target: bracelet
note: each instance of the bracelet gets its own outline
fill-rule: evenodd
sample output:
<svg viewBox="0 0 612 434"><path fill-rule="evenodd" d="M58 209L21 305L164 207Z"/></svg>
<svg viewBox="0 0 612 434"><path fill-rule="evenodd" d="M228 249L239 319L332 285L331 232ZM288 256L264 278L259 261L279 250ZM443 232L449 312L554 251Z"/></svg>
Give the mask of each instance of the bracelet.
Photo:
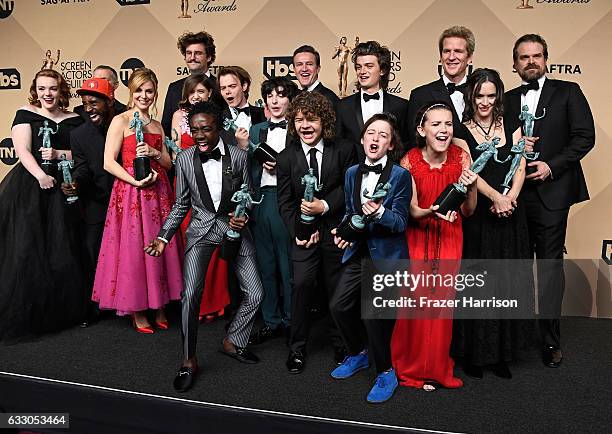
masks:
<svg viewBox="0 0 612 434"><path fill-rule="evenodd" d="M158 156L153 158L156 159L154 160L158 161L160 160L162 156L162 152L159 152Z"/></svg>

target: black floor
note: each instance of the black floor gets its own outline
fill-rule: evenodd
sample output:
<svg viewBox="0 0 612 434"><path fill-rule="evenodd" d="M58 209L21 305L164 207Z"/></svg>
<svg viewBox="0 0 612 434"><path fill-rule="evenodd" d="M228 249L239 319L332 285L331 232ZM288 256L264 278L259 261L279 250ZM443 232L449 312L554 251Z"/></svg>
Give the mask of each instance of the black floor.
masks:
<svg viewBox="0 0 612 434"><path fill-rule="evenodd" d="M466 379L458 368L456 373L464 379L465 387L455 390L438 390L432 393L400 387L393 398L384 405L372 406L364 402L375 372L363 371L347 381L331 380L332 352L320 336L312 339L306 369L301 375L288 375L285 366L287 351L282 338L252 348L263 360L258 365L243 365L218 352L223 334L224 321L201 325L199 330L198 355L201 371L194 389L185 394L176 394L172 387L172 381L181 361L180 338L176 315L171 313L171 330L150 335L138 335L124 318L107 319L87 329L76 328L28 342L10 346L0 346L0 371L16 373L186 399L306 415L424 429L459 432L607 432L612 428L611 397L612 321L602 319L564 318L562 324L565 357L561 369L543 367L536 353L528 360L512 365L513 380L501 380L487 371L483 380Z"/></svg>

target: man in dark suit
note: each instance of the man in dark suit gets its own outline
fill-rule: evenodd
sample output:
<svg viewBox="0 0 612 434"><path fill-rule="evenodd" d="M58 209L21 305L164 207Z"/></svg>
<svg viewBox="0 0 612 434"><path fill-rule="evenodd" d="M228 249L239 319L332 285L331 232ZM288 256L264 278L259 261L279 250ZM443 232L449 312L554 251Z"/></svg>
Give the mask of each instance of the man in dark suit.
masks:
<svg viewBox="0 0 612 434"><path fill-rule="evenodd" d="M340 101L337 113L337 137L349 140L354 146L359 161L364 161L365 155L360 141L361 131L365 122L374 114L385 112L393 114L397 120L402 143L408 140L408 127L406 120L408 109L408 101L400 97L387 93L386 89L388 85L391 65L391 54L388 48L375 41L367 41L357 45L352 53L352 59L358 80L360 91Z"/></svg>
<svg viewBox="0 0 612 434"><path fill-rule="evenodd" d="M408 117L407 122L410 133L408 143L409 148L416 147L416 115L422 106L433 101L444 101L454 108L453 113L453 120L455 136L461 138L461 125L464 108L463 91L467 78L467 69L472 60L475 47L475 38L471 30L462 26L454 26L443 31L438 41L439 47L440 63L442 67L442 76L433 82L423 85L412 90L409 99Z"/></svg>
<svg viewBox="0 0 612 434"><path fill-rule="evenodd" d="M330 102L318 92L302 92L292 103L287 116L290 133L298 138L290 143L279 155L277 161L278 204L280 213L291 235L294 286L293 290L291 334L289 343L291 349L287 362L289 373L300 373L305 368L306 345L311 326L310 309L316 289L317 278L327 288L329 301L337 285L341 263L342 252L334 243L331 231L344 215L344 174L354 161L353 145L344 141L333 141L335 116ZM298 222L301 214L314 217L317 222L317 230L307 239L298 238ZM315 194L311 202L304 199L304 177L310 170L320 188ZM329 317L329 332L335 351L335 359L343 358L345 352L338 333Z"/></svg>
<svg viewBox="0 0 612 434"><path fill-rule="evenodd" d="M114 178L111 174L103 169L106 134L111 121L116 114L114 104L114 89L110 82L102 78L92 78L83 82L82 87L76 91L81 96L83 112L85 120L83 124L71 131L70 140L72 153L75 164L72 184L62 183L61 188L65 195L69 196L78 195L84 221L82 239L84 247L87 270L87 278L91 289L93 285L96 266L103 233L105 220ZM99 312L96 304L90 301L86 321L81 324L85 327L96 320Z"/></svg>
<svg viewBox="0 0 612 434"><path fill-rule="evenodd" d="M527 214L530 245L538 261L539 308L542 318L539 322L543 343L543 361L546 366L557 367L561 364L560 322L561 306L565 284L563 266L563 256L568 214L572 204L589 199L587 188L580 161L594 146L595 138L594 121L587 101L577 83L550 79L545 76L548 53L546 41L540 35L528 34L516 40L513 51L514 67L523 81L521 86L506 93L506 113L518 122L523 107L527 106L528 114L523 113L520 117L533 116L535 122L532 137L525 137L530 149L539 152L538 160L528 163L526 181L519 199Z"/></svg>
<svg viewBox="0 0 612 434"><path fill-rule="evenodd" d="M116 91L119 85L118 75L115 69L109 66L105 65L99 65L93 70L92 78L99 78L106 79L111 85L114 93ZM113 105L115 114L123 113L126 109L126 105L120 102L113 98ZM84 109L84 105L80 105L75 107L73 111L78 114L85 118L88 116Z"/></svg>
<svg viewBox="0 0 612 434"><path fill-rule="evenodd" d="M234 146L227 146L219 136L222 126L221 109L211 102L201 102L194 105L189 114L189 124L195 145L179 154L176 160L176 200L157 237L144 250L152 256L160 256L168 243L179 228L188 211L192 209L192 215L187 232L187 241L183 274L184 284L181 301L182 307L182 332L184 361L174 381L174 388L181 393L188 390L193 384L198 367L196 356L197 333L201 300L206 271L213 252L222 241L226 232L230 229L240 232L242 240L239 252L234 262L243 296L239 309L229 326L222 344L222 353L244 363L255 364L260 360L246 348L256 312L263 297L263 290L257 269L253 241L249 229L245 227L246 216L234 217L232 197L244 184L252 191L247 165L247 153Z"/></svg>
<svg viewBox="0 0 612 434"><path fill-rule="evenodd" d="M178 40L177 45L182 55L191 74L199 72L204 74L212 80L216 82L216 78L210 73L209 68L214 62L216 58L216 49L213 37L208 33L203 30L197 33L187 32L182 34ZM161 124L167 137L172 137L171 132L172 115L178 109L178 105L182 97L183 84L187 77L184 77L171 83L168 88L165 99Z"/></svg>
<svg viewBox="0 0 612 434"><path fill-rule="evenodd" d="M319 81L320 65L320 55L311 45L304 45L297 48L293 54L293 59L294 73L302 89L309 92L314 91L322 94L330 101L335 112L337 112L337 108L340 101L338 97L333 91L326 87Z"/></svg>

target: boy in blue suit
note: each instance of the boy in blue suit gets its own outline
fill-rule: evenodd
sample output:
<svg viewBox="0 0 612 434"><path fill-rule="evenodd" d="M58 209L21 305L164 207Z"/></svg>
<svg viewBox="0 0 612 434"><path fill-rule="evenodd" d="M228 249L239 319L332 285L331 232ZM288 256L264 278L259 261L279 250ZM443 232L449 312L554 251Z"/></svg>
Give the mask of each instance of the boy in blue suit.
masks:
<svg viewBox="0 0 612 434"><path fill-rule="evenodd" d="M394 116L387 113L380 113L372 116L365 124L361 134L361 141L365 154L365 161L348 169L345 178L346 219L356 213L366 216L368 220L364 233L357 241L350 243L337 235L337 229L332 230L337 247L344 249L342 273L334 296L330 302L330 310L339 329L349 354L341 365L332 371L331 376L336 379L345 379L360 371L369 367L368 352L373 359L377 374L375 383L367 397L369 403L382 403L391 397L398 383L391 361L390 341L395 321L386 319L360 319L360 298L362 262L368 260L389 260L408 259L408 249L405 233L408 224L409 208L412 195L412 181L410 173L392 162L397 160L393 154L399 150L400 140ZM364 196L365 189L370 196L378 184L391 184L385 198L372 200ZM363 330L364 326L367 333L367 350Z"/></svg>

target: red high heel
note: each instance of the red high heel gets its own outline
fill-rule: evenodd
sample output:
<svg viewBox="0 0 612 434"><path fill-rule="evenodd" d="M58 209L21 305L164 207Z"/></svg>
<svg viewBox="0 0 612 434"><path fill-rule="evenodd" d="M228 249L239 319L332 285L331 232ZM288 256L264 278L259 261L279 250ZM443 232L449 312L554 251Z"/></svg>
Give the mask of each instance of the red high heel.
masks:
<svg viewBox="0 0 612 434"><path fill-rule="evenodd" d="M144 334L152 334L155 332L154 331L150 325L148 326L141 327L137 326L136 321L134 316L132 316L132 321L134 329L138 332Z"/></svg>
<svg viewBox="0 0 612 434"><path fill-rule="evenodd" d="M162 330L168 330L169 326L169 324L167 320L163 321L160 321L156 320L155 322L158 328Z"/></svg>

